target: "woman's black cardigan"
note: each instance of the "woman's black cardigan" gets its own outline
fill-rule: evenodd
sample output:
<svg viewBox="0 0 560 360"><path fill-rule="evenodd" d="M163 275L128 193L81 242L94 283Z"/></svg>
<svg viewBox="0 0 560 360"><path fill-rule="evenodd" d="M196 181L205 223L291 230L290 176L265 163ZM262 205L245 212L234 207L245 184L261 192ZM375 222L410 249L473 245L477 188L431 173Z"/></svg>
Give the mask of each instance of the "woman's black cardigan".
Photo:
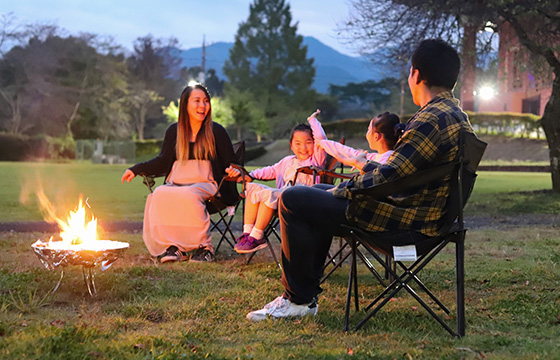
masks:
<svg viewBox="0 0 560 360"><path fill-rule="evenodd" d="M177 123L172 123L166 131L161 150L159 155L152 159L132 166L130 169L135 175L144 174L154 176L167 176L171 171L173 164L176 160ZM213 122L212 127L215 141L216 151L216 157L210 160L214 179L219 184L225 174L225 169L232 163L238 163L235 157L231 141L227 132L220 124ZM224 181L220 190L220 195L223 202L227 205L234 205L239 198L237 190L236 183L231 181ZM192 158L192 150L190 153Z"/></svg>

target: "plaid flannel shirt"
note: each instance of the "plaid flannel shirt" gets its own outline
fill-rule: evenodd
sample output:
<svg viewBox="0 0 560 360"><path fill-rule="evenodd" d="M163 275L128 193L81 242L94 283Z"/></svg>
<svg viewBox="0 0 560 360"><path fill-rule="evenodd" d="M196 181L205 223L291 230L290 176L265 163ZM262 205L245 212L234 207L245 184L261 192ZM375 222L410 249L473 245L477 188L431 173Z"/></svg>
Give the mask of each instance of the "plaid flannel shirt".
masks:
<svg viewBox="0 0 560 360"><path fill-rule="evenodd" d="M437 236L443 228L442 220L443 210L449 195L450 176L438 183L431 183L413 192L404 192L392 195L381 201L376 200L363 195L350 196L350 190L367 188L377 184L393 180L438 165L454 160L458 150L458 133L461 128L473 133L471 125L466 114L460 109L458 100L454 98L451 92L443 92L434 98L417 112L409 121L401 138L397 143L394 151L385 164L369 162L364 168L365 173L335 188L333 194L338 197L344 197L351 200L346 212L347 219L368 231L387 231L406 230L417 231L429 236Z"/></svg>

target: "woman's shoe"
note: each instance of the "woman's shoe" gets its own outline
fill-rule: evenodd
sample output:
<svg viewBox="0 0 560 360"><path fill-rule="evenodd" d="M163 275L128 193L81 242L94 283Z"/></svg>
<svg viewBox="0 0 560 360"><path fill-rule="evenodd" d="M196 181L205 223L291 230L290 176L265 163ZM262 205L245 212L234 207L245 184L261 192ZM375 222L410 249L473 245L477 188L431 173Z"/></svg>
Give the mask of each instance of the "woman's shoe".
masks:
<svg viewBox="0 0 560 360"><path fill-rule="evenodd" d="M214 255L209 249L205 248L199 248L194 251L194 252L190 259L191 262L212 262L216 259Z"/></svg>
<svg viewBox="0 0 560 360"><path fill-rule="evenodd" d="M177 261L181 261L188 260L188 256L183 252L179 250L176 246L171 246L169 247L168 247L165 253L161 256L160 261L161 263Z"/></svg>

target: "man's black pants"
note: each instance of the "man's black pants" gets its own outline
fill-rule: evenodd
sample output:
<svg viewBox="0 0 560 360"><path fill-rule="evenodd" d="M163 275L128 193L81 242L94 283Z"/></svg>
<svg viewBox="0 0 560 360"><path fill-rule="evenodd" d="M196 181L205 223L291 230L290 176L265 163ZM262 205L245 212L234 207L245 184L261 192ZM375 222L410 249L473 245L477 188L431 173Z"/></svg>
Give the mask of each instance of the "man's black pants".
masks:
<svg viewBox="0 0 560 360"><path fill-rule="evenodd" d="M281 196L278 209L281 227L282 245L282 262L283 270L282 283L285 289L284 297L296 304L304 304L311 303L316 296L321 292L320 281L323 271L323 267L330 248L333 236L341 232L341 224L349 224L346 218L345 213L349 200L334 197L331 193L326 191L324 186L309 187L303 186L295 186L284 191Z"/></svg>

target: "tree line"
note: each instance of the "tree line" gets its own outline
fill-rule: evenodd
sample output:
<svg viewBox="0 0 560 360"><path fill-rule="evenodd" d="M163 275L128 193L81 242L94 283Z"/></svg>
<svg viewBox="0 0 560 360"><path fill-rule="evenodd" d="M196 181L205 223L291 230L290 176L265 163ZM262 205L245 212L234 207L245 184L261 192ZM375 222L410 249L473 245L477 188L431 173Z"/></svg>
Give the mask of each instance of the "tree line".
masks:
<svg viewBox="0 0 560 360"><path fill-rule="evenodd" d="M284 137L294 124L302 121L314 108L320 108L327 119L350 114L353 109L366 109L370 115L385 109L402 113L410 110L405 80L408 73L408 60L413 47L423 38L440 37L460 48L463 63L460 93L470 94L473 86L478 55L488 50L492 37L481 37L481 30L490 28L498 31L502 22L509 22L526 53L526 64L541 63L551 76L552 93L541 121L549 146L554 190L560 191L560 23L558 1L498 0L463 1L459 0L350 0L350 15L338 31L368 56L383 47L391 51L382 60L377 57L371 61L387 61L395 65L394 79L330 87L330 94L319 94L310 88L315 74L314 60L310 58L292 19L289 3L284 0L253 0L247 20L240 24L224 72L228 79L218 79L212 70L205 71L206 84L216 98L213 102L214 118L237 130L233 133L239 138L250 136ZM197 78L202 69L196 66L189 69L182 67L178 56L176 39L157 39L149 35L137 39L130 55L113 41L93 34L67 35L53 25L18 25L13 14L5 14L0 19L0 130L9 133L75 138L129 138L160 137L177 105L178 94L191 78Z"/></svg>
<svg viewBox="0 0 560 360"><path fill-rule="evenodd" d="M188 68L182 65L177 38L156 38L149 34L134 40L132 51L127 50L109 38L87 33L69 35L62 29L52 25L19 23L13 14L3 14L0 19L0 131L7 133L73 139L140 139L161 137L168 124L176 119L179 93L190 80L203 80L213 97L213 113L215 120L229 127L233 138L255 137L259 140L264 136L275 138L285 136L294 125L303 121L315 108L321 108L325 121L338 116L372 114L390 107L400 95L398 82L385 81L331 87L330 94L320 94L311 88L315 74L314 59L308 57L307 50L292 18L289 4L283 0L255 0L251 5L249 18L239 26L233 47L223 69L227 79L218 79L215 69L203 69L198 64Z"/></svg>

